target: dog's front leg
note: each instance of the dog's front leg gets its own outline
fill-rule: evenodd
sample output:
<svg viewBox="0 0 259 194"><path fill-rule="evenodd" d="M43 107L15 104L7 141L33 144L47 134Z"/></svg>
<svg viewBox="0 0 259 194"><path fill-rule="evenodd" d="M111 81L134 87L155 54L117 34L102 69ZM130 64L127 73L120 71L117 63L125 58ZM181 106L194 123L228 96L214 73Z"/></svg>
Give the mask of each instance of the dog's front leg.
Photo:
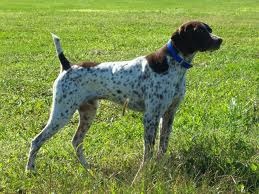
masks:
<svg viewBox="0 0 259 194"><path fill-rule="evenodd" d="M168 146L169 139L172 129L174 119L175 115L176 112L181 100L178 98L176 99L174 99L172 103L168 109L164 114L162 118L162 126L160 130L160 138L158 154L158 158L161 158L167 150Z"/></svg>
<svg viewBox="0 0 259 194"><path fill-rule="evenodd" d="M132 182L132 186L133 185L141 171L144 166L146 166L145 163L146 163L152 158L154 150L154 147L157 130L160 118L160 116L155 109L152 111L146 111L144 114L143 122L144 124L144 154L143 159L138 171L135 176Z"/></svg>
<svg viewBox="0 0 259 194"><path fill-rule="evenodd" d="M147 111L149 112L145 112L143 121L144 125L144 154L143 163L150 160L151 159L153 155L155 142L157 132L158 124L159 126L160 115L156 113L158 112L153 112Z"/></svg>

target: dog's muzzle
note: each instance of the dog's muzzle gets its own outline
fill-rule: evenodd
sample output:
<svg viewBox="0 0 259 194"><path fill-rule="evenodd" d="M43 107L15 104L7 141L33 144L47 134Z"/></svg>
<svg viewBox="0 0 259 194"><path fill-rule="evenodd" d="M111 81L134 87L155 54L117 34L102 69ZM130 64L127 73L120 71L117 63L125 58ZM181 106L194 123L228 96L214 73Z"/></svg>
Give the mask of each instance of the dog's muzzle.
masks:
<svg viewBox="0 0 259 194"><path fill-rule="evenodd" d="M211 34L212 42L212 46L210 50L211 51L213 51L219 49L221 44L222 44L223 40L223 39L213 34Z"/></svg>

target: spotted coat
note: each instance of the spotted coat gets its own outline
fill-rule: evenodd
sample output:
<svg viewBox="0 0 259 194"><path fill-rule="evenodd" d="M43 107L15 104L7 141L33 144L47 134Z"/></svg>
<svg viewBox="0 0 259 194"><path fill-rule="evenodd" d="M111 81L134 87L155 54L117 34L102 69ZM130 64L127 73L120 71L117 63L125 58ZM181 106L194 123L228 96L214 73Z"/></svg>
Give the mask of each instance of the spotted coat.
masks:
<svg viewBox="0 0 259 194"><path fill-rule="evenodd" d="M84 167L88 169L89 165L84 157L82 143L85 135L95 117L99 99L106 99L121 104L127 102L130 109L144 113L143 119L144 129L144 161L148 161L153 155L155 140L160 119L162 118L158 155L161 156L167 151L169 136L171 131L175 113L185 93L185 78L187 69L182 66L169 53L166 45L157 51L146 56L142 56L129 61L109 62L98 63L88 62L72 65L65 57L58 37L53 35L54 42L56 47L57 53L62 65L62 71L57 78L54 84L53 101L51 112L48 122L44 129L34 138L32 142L27 165L28 170L33 169L37 152L45 141L51 137L69 121L77 109L79 111L80 119L78 128L72 141L75 150L79 160ZM178 51L178 55L182 57L187 62L191 63L196 52L218 49L223 40L211 34L212 30L208 25L201 22L189 22L184 24L172 35L171 40Z"/></svg>

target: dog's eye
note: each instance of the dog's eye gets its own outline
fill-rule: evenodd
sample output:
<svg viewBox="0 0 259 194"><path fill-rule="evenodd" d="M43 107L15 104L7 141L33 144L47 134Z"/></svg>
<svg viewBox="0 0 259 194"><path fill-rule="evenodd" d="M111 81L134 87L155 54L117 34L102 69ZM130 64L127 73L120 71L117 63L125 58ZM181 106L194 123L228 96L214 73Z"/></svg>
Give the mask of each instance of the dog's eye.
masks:
<svg viewBox="0 0 259 194"><path fill-rule="evenodd" d="M209 33L212 33L212 30L208 25L206 29Z"/></svg>
<svg viewBox="0 0 259 194"><path fill-rule="evenodd" d="M210 26L205 23L202 23L205 25L206 29L209 33L212 33L212 28L211 30Z"/></svg>

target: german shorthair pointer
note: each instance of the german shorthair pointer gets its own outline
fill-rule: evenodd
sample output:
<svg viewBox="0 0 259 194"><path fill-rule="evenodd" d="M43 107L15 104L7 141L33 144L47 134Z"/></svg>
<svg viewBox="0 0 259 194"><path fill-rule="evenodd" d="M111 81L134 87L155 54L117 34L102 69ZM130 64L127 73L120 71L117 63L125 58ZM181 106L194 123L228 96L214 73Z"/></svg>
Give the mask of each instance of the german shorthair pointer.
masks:
<svg viewBox="0 0 259 194"><path fill-rule="evenodd" d="M59 38L52 34L58 57L62 67L62 71L54 82L53 103L49 119L45 127L32 141L26 170L33 170L35 167L35 160L37 153L42 145L68 123L77 109L79 111L80 119L78 128L73 138L72 143L79 161L86 168L90 167L87 162L83 153L83 140L91 124L95 117L99 99L107 99L120 104L127 102L130 109L143 112L144 136L144 157L143 162L152 158L157 130L161 118L162 120L158 156L160 157L167 151L169 136L171 132L175 113L185 93L185 79L186 71L192 67L191 62L194 56L198 52L218 50L223 40L212 34L212 30L207 24L197 21L192 21L184 24L172 34L171 39L160 49L146 56L141 56L130 61L110 62L97 63L91 62L86 62L79 64L71 64L64 55L61 46Z"/></svg>

